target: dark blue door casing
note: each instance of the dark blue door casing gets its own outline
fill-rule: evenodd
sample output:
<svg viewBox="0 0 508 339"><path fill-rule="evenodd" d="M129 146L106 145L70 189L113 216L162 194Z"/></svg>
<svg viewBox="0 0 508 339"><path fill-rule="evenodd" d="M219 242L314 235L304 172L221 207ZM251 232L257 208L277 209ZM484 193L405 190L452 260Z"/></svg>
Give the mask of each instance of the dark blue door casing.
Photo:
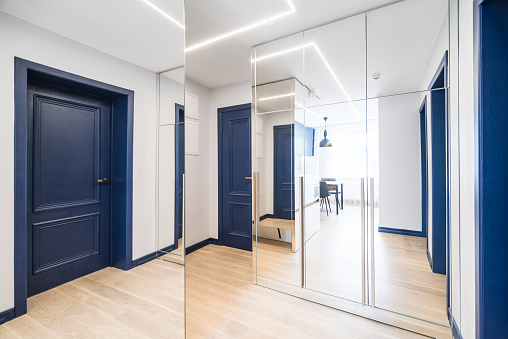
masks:
<svg viewBox="0 0 508 339"><path fill-rule="evenodd" d="M219 109L220 132L219 141L219 182L221 196L219 206L220 210L219 217L220 238L222 245L252 251L252 181L248 179L251 175L251 104Z"/></svg>
<svg viewBox="0 0 508 339"><path fill-rule="evenodd" d="M431 91L431 102L430 106L431 112L431 118L432 180L432 269L434 273L446 274L447 260L447 173L447 89L441 89L445 87L445 69L442 69L438 74L432 88L439 88Z"/></svg>
<svg viewBox="0 0 508 339"><path fill-rule="evenodd" d="M273 127L274 153L274 217L280 219L294 220L294 170L294 159L293 155L294 143L294 138L293 125L281 125Z"/></svg>
<svg viewBox="0 0 508 339"><path fill-rule="evenodd" d="M110 265L110 182L99 183L97 179L110 178L111 157L110 150L110 101L43 85L29 83L27 92L28 118L28 199L27 248L28 264L27 268L28 288L28 297Z"/></svg>
<svg viewBox="0 0 508 339"><path fill-rule="evenodd" d="M183 175L185 171L185 141L184 106L177 104L175 106L175 120L176 124L175 129L175 193L175 242L174 249L178 248L178 239L182 238L183 228Z"/></svg>
<svg viewBox="0 0 508 339"><path fill-rule="evenodd" d="M422 201L422 236L427 237L428 215L428 166L427 137L427 98L426 96L423 102L419 111L420 115L420 133L421 159ZM428 240L427 242L427 252L428 250Z"/></svg>
<svg viewBox="0 0 508 339"><path fill-rule="evenodd" d="M508 190L508 117L507 113L508 99L508 0L474 0L474 38L475 124L475 255L476 273L476 338L506 338L508 334L508 269L507 241L508 237L508 212L505 195ZM472 247L466 250L473 251Z"/></svg>

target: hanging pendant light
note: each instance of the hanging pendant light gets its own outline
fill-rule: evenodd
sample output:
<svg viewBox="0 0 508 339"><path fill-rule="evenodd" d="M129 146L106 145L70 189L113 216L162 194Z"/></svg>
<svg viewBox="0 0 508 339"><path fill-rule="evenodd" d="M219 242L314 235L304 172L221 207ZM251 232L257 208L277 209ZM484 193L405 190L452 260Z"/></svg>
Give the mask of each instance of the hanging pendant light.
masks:
<svg viewBox="0 0 508 339"><path fill-rule="evenodd" d="M327 140L326 122L328 118L329 117L324 117L325 125L324 135L324 139L321 140L319 145L320 147L321 148L332 147L332 144L330 140L328 138Z"/></svg>

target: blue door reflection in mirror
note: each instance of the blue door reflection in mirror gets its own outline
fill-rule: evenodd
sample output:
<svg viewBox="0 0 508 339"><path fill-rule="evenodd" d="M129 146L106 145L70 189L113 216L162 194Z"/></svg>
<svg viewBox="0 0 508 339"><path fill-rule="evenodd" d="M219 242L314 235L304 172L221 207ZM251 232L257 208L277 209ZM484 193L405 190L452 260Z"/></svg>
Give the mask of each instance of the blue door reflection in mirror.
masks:
<svg viewBox="0 0 508 339"><path fill-rule="evenodd" d="M222 245L250 251L252 250L252 200L251 137L251 104L246 104L218 109L219 143L219 241Z"/></svg>

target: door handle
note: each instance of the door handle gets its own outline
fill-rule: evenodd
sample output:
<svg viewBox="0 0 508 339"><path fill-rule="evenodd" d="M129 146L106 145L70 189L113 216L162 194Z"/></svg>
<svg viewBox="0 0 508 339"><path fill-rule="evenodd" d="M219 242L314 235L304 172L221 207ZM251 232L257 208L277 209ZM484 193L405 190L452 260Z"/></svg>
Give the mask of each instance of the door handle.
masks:
<svg viewBox="0 0 508 339"><path fill-rule="evenodd" d="M98 179L97 182L100 183L106 183L110 182L110 179L108 178L104 178L102 179Z"/></svg>
<svg viewBox="0 0 508 339"><path fill-rule="evenodd" d="M245 177L245 179L252 180L252 177Z"/></svg>

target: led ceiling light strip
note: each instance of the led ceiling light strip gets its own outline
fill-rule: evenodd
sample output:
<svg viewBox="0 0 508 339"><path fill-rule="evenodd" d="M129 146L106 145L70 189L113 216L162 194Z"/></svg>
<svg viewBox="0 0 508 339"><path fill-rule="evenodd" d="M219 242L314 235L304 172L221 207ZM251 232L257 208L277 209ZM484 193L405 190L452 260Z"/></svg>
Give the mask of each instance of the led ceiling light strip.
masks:
<svg viewBox="0 0 508 339"><path fill-rule="evenodd" d="M281 13L275 16L269 17L269 18L252 24L235 30L221 35L186 48L184 52L189 52L202 47L216 42L238 34L252 29L265 24L269 24L276 20L288 15L297 12L294 6L290 0L286 0L292 10ZM144 1L148 0L141 0Z"/></svg>
<svg viewBox="0 0 508 339"><path fill-rule="evenodd" d="M295 95L294 91L293 93L284 94L270 97L266 97L258 99L259 101L263 101L275 99L281 98L294 96Z"/></svg>
<svg viewBox="0 0 508 339"><path fill-rule="evenodd" d="M309 47L314 47L323 62L337 84L345 96L351 107L360 120L362 120L360 115L354 106L350 97L344 88L342 84L338 78L322 53L318 47L315 43L306 44L292 48L284 50L270 54L251 60L252 63L258 62L264 60L284 54L288 53Z"/></svg>
<svg viewBox="0 0 508 339"><path fill-rule="evenodd" d="M140 0L165 17L174 23L178 26L185 30L185 26L169 15L161 9L149 1L147 0Z"/></svg>

